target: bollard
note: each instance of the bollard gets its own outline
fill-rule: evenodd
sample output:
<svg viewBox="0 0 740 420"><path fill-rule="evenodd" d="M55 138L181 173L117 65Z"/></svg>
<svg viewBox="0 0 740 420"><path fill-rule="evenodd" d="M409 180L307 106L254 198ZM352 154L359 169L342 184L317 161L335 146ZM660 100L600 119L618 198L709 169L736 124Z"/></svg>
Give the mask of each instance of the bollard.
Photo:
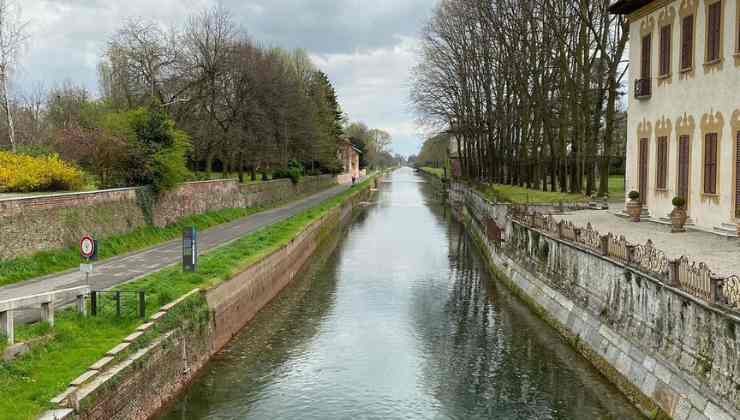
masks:
<svg viewBox="0 0 740 420"><path fill-rule="evenodd" d="M97 316L97 293L96 291L92 291L91 290L90 295L91 309L90 307L91 316Z"/></svg>
<svg viewBox="0 0 740 420"><path fill-rule="evenodd" d="M0 312L0 333L6 336L8 344L11 345L15 343L14 338L14 314L12 308L6 311Z"/></svg>
<svg viewBox="0 0 740 420"><path fill-rule="evenodd" d="M87 316L86 309L85 295L78 295L76 298L76 302L77 312L83 316Z"/></svg>
<svg viewBox="0 0 740 420"><path fill-rule="evenodd" d="M139 314L140 318L144 319L146 315L145 300L145 293L142 289L138 292L139 296Z"/></svg>
<svg viewBox="0 0 740 420"><path fill-rule="evenodd" d="M45 302L41 304L41 315L42 321L48 322L49 325L53 327L54 325L54 304L53 300L48 301L50 302Z"/></svg>

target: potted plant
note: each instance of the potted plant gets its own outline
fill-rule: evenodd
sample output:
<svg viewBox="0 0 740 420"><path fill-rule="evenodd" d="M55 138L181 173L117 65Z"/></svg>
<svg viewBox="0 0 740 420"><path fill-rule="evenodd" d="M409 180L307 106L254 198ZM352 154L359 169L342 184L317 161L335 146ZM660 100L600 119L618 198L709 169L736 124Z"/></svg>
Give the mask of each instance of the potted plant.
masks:
<svg viewBox="0 0 740 420"><path fill-rule="evenodd" d="M685 232L684 226L687 219L687 213L685 209L686 200L683 197L677 196L673 198L672 203L674 207L673 211L671 212L672 232L675 233L681 232Z"/></svg>
<svg viewBox="0 0 740 420"><path fill-rule="evenodd" d="M642 209L642 204L639 200L640 195L638 191L633 190L629 192L628 196L630 200L626 205L626 209L633 222L639 222Z"/></svg>

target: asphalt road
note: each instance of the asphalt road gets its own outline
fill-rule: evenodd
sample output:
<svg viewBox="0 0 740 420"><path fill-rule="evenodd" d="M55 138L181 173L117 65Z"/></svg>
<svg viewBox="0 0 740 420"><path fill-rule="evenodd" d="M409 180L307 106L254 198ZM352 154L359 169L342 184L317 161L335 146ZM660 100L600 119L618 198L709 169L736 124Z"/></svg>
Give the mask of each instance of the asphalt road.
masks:
<svg viewBox="0 0 740 420"><path fill-rule="evenodd" d="M94 289L101 290L107 289L119 284L134 280L180 262L182 258L180 238L146 249L115 257L95 264L94 271L87 282L83 273L76 269L22 282L0 288L0 301L84 285L90 284ZM327 199L335 196L348 189L348 185L340 185L290 203L284 206L256 214L211 228L198 233L198 246L201 254L272 224L286 219L318 204ZM26 323L39 319L40 308L27 308L29 309L16 312L16 322Z"/></svg>

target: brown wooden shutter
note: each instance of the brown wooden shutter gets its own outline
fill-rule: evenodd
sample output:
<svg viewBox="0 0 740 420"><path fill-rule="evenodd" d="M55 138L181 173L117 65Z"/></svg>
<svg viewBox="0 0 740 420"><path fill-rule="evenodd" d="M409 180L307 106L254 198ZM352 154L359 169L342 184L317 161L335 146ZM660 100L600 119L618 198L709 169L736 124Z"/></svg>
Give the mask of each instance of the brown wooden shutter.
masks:
<svg viewBox="0 0 740 420"><path fill-rule="evenodd" d="M670 73L671 33L671 25L667 25L661 28L660 37L660 75L667 75Z"/></svg>
<svg viewBox="0 0 740 420"><path fill-rule="evenodd" d="M720 58L721 23L721 1L719 1L710 5L708 11L708 19L707 56L708 61L712 61Z"/></svg>
<svg viewBox="0 0 740 420"><path fill-rule="evenodd" d="M650 73L651 45L651 33L643 37L642 44L641 71L641 78L646 79L650 78Z"/></svg>
<svg viewBox="0 0 740 420"><path fill-rule="evenodd" d="M689 167L690 143L689 136L684 135L680 137L679 142L678 183L678 195L686 200L688 206L689 194Z"/></svg>
<svg viewBox="0 0 740 420"><path fill-rule="evenodd" d="M735 188L735 216L740 218L740 131L738 131L736 141L736 150L735 173L736 181Z"/></svg>
<svg viewBox="0 0 740 420"><path fill-rule="evenodd" d="M640 195L639 200L644 206L647 202L648 180L647 182L648 174L648 138L640 139L639 168L639 193Z"/></svg>
<svg viewBox="0 0 740 420"><path fill-rule="evenodd" d="M662 190L666 189L667 179L667 137L660 137L658 140L658 163L657 167L658 171L657 180L657 188Z"/></svg>
<svg viewBox="0 0 740 420"><path fill-rule="evenodd" d="M705 154L704 177L704 192L708 194L716 194L717 180L717 156L718 152L717 147L717 133L711 133L706 135L705 140Z"/></svg>
<svg viewBox="0 0 740 420"><path fill-rule="evenodd" d="M681 61L681 68L684 69L690 68L693 64L693 41L694 19L694 15L683 17L682 28L682 38Z"/></svg>

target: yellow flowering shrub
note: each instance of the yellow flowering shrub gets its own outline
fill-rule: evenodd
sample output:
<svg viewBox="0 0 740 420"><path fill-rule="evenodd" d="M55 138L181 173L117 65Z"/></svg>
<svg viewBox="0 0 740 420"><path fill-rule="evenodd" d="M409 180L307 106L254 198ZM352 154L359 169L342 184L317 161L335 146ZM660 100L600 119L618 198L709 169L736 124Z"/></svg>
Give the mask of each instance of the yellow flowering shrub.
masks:
<svg viewBox="0 0 740 420"><path fill-rule="evenodd" d="M81 189L84 184L84 173L72 164L62 160L56 155L37 157L0 151L0 192L68 191Z"/></svg>

